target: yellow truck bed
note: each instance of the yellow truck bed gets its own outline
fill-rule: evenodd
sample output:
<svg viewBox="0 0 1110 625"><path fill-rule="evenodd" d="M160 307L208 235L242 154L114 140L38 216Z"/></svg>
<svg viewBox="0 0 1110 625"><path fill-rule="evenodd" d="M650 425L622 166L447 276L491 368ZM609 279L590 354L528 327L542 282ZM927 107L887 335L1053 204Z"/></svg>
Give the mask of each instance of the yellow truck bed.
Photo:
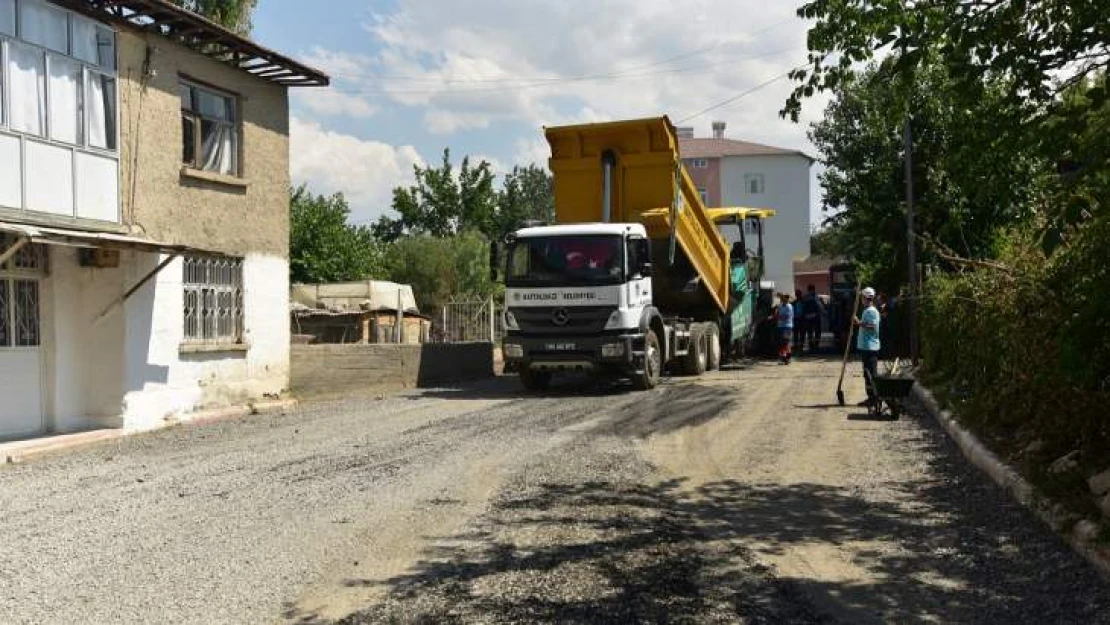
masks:
<svg viewBox="0 0 1110 625"><path fill-rule="evenodd" d="M681 164L677 134L668 117L545 128L545 134L551 149L550 167L554 177L556 223L590 223L603 221L603 155L610 151L616 158L611 187L611 222L642 222L653 240L666 240L671 236L672 215L677 215L675 232L677 246L690 262L721 312L727 311L729 299L729 248L714 224L714 219L702 203L698 191Z"/></svg>

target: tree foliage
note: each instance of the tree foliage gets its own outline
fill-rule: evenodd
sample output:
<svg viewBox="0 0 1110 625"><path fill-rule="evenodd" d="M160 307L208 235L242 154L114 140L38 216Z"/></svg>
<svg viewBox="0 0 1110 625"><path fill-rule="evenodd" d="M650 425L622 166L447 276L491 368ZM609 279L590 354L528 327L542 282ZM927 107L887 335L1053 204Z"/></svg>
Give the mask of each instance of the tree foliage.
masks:
<svg viewBox="0 0 1110 625"><path fill-rule="evenodd" d="M448 237L467 232L476 232L491 240L497 239L529 220L551 220L554 212L551 177L546 170L535 166L516 167L506 175L501 190L494 188L495 177L488 162L481 161L475 167L467 156L456 173L450 158L450 151L445 149L440 166L414 167L415 185L394 188L392 207L398 218L383 217L373 227L376 236L385 241L395 241L406 235L426 234L435 237Z"/></svg>
<svg viewBox="0 0 1110 625"><path fill-rule="evenodd" d="M810 137L821 153L827 169L820 175L825 209L844 209L829 219L829 224L835 226L847 253L876 268L871 278L884 288L893 289L906 274L904 143L903 139L904 111L901 101L909 101L914 112L911 126L914 140L913 169L917 231L969 257L989 254L998 228L1023 220L1045 188L1051 163L1016 135L1001 133L983 121L1007 115L1006 84L1001 81L983 82L972 99L960 94L962 89L940 63L925 62L909 88L894 78L898 59L889 59L841 82L821 121L812 127Z"/></svg>
<svg viewBox="0 0 1110 625"><path fill-rule="evenodd" d="M290 213L290 268L292 281L302 283L340 282L384 277L385 273L381 247L368 227L351 225L348 221L350 210L344 197L339 193L329 197L311 194L303 184L292 191Z"/></svg>
<svg viewBox="0 0 1110 625"><path fill-rule="evenodd" d="M492 228L498 200L494 188L494 175L488 162L483 161L473 167L468 156L464 158L457 174L451 161L449 149L444 149L440 166L414 166L415 185L394 188L392 208L400 217L396 219L384 217L374 227L375 233L386 241L395 240L403 234L425 234L435 237L449 237L468 231L489 232Z"/></svg>
<svg viewBox="0 0 1110 625"><path fill-rule="evenodd" d="M797 10L798 16L815 21L808 34L808 63L790 74L797 84L782 113L797 120L803 100L818 91L835 90L854 75L857 64L872 59L876 53L886 50L899 51L899 70L912 71L928 54L937 54L957 85L975 86L985 75L1003 79L1007 87L1005 95L1013 106L1028 104L1049 109L1059 104L1058 96L1067 88L1110 67L1110 25L1105 0L809 0ZM1094 100L1105 100L1106 94L1101 91Z"/></svg>
<svg viewBox="0 0 1110 625"><path fill-rule="evenodd" d="M503 186L497 197L497 211L493 221L493 231L487 232L487 236L501 238L530 221L549 223L554 221L554 208L553 179L546 169L533 165L525 167L514 167L513 171L506 175Z"/></svg>
<svg viewBox="0 0 1110 625"><path fill-rule="evenodd" d="M480 234L469 232L447 238L440 238L425 234L405 236L390 244L386 251L387 274L392 281L412 285L418 306L424 311L435 311L445 303L459 297L484 298L496 293L496 287L489 278L488 244Z"/></svg>
<svg viewBox="0 0 1110 625"><path fill-rule="evenodd" d="M252 25L252 16L259 0L172 0L178 5L205 17L241 35L249 35Z"/></svg>

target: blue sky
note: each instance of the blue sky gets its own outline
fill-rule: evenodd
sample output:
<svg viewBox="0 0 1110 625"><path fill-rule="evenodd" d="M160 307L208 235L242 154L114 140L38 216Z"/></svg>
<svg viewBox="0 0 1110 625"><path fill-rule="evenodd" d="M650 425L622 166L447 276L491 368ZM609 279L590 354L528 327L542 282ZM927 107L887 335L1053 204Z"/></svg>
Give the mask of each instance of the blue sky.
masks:
<svg viewBox="0 0 1110 625"><path fill-rule="evenodd" d="M254 23L254 39L330 73L333 83L329 89L294 89L291 98L291 166L294 183L307 182L315 193L342 192L349 197L355 222L369 222L388 209L391 188L412 182L412 164L438 160L445 146L458 158L466 154L491 161L497 171L547 159L542 125L669 114L675 122L779 76L805 60L805 23L794 16L793 2L760 0L608 0L604 3L575 0L470 0L466 3L447 0L260 0ZM690 120L699 136L708 135L711 121L725 120L729 137L814 152L806 137L806 125L781 120L776 114L791 86L782 78L727 106ZM817 118L824 99L808 104L804 122Z"/></svg>

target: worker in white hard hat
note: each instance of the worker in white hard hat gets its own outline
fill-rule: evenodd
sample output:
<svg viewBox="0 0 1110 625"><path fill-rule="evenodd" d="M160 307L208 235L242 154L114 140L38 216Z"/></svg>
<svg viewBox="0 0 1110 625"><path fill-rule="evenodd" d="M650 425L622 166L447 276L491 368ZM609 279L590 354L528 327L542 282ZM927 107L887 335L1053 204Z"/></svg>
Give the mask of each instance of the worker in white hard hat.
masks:
<svg viewBox="0 0 1110 625"><path fill-rule="evenodd" d="M870 287L865 287L861 293L864 305L862 313L857 317L853 317L853 324L859 327L857 338L857 350L860 355L863 367L867 399L859 404L863 406L870 405L875 399L872 381L877 374L878 357L881 346L880 339L881 314L875 304L876 291Z"/></svg>

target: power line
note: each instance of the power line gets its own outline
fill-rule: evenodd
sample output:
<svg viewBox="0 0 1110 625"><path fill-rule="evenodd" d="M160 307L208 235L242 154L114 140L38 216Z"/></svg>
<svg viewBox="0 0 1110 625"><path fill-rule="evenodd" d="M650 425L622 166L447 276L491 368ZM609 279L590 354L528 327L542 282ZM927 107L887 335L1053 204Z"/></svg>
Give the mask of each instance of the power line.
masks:
<svg viewBox="0 0 1110 625"><path fill-rule="evenodd" d="M520 77L452 78L404 75L377 75L369 73L329 72L332 76L378 80L388 80L420 82L467 83L539 83L598 79L618 76L662 66L681 60L704 54L725 45L723 41L709 46L654 62L622 70L616 70L602 73L581 75L568 77L550 76ZM748 34L755 35L772 30L795 20L794 16L784 19ZM757 55L749 58L760 58L766 55Z"/></svg>
<svg viewBox="0 0 1110 625"><path fill-rule="evenodd" d="M676 124L684 123L697 118L703 115L728 105L762 89L788 76L793 71L803 66L798 66L774 77L741 93L713 105L697 113L684 118L677 121Z"/></svg>
<svg viewBox="0 0 1110 625"><path fill-rule="evenodd" d="M580 82L606 81L653 76L668 74L693 73L745 61L771 57L798 50L801 48L791 48L773 51L768 53L695 66L662 69L651 71L630 70L597 75L542 79L542 81L526 82L522 81L517 83L486 87L460 88L393 89L385 87L344 89L332 88L331 91L344 94L421 95L484 93L528 89Z"/></svg>

